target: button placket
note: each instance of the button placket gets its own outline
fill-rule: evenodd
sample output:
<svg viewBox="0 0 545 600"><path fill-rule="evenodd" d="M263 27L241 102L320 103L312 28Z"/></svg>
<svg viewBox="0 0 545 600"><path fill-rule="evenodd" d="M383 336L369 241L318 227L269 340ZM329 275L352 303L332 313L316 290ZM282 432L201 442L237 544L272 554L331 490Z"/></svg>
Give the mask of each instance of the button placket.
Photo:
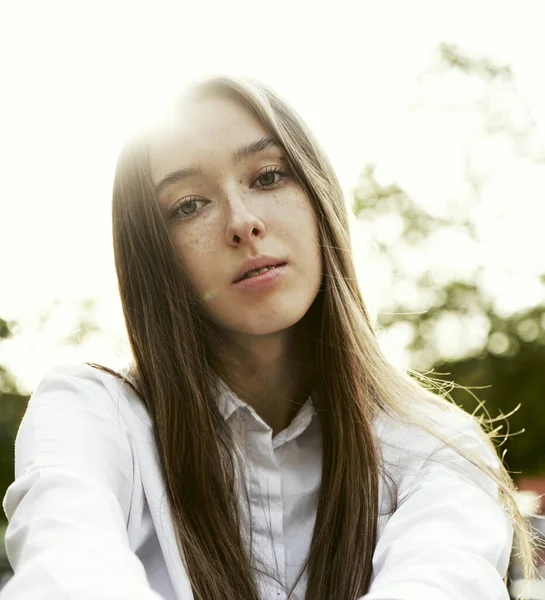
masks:
<svg viewBox="0 0 545 600"><path fill-rule="evenodd" d="M264 598L283 596L285 590L272 577L280 579L282 586L285 586L285 551L283 525L283 513L281 479L281 475L272 446L272 431L270 427L253 419L251 415L248 415L246 434L249 475L249 488L253 531L254 529L253 550L266 563L262 566L274 577L259 576Z"/></svg>

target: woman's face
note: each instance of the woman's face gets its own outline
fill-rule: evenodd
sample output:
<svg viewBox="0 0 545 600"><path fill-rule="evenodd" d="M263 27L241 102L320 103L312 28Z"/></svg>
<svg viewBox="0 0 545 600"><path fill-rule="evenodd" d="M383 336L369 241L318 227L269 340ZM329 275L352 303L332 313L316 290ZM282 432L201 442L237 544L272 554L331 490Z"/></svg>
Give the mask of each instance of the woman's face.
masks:
<svg viewBox="0 0 545 600"><path fill-rule="evenodd" d="M154 135L150 148L151 171L159 202L168 221L169 231L181 260L214 321L224 328L239 334L262 335L274 333L292 326L304 316L316 297L322 280L322 267L315 216L307 196L290 175L281 149L274 144L269 133L254 114L242 104L224 96L188 101L182 116ZM276 277L264 285L233 284L245 262L264 256L271 257L287 265L274 273Z"/></svg>

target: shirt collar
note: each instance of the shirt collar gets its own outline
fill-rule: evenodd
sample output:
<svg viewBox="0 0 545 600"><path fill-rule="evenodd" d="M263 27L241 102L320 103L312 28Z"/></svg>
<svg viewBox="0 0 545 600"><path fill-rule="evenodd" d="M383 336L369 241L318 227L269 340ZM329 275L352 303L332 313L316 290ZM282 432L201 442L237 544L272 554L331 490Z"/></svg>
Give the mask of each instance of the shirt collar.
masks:
<svg viewBox="0 0 545 600"><path fill-rule="evenodd" d="M245 408L251 413L255 415L255 411L245 402L238 397L221 378L217 378L217 393L216 398L218 409L226 422L238 409ZM293 420L289 427L279 434L293 430L299 430L302 426L306 427L312 418L316 413L315 405L316 399L316 392L313 392L304 403Z"/></svg>
<svg viewBox="0 0 545 600"><path fill-rule="evenodd" d="M226 422L234 412L240 408L248 405L240 399L228 386L221 378L217 378L217 384L218 388L216 398L218 409Z"/></svg>

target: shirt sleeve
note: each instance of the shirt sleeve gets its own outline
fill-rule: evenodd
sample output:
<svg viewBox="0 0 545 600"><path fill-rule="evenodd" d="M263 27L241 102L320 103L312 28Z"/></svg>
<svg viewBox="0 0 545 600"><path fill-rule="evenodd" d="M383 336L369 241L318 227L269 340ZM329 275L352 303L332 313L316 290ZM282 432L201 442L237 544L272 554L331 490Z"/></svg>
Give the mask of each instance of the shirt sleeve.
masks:
<svg viewBox="0 0 545 600"><path fill-rule="evenodd" d="M9 487L2 503L8 522L5 538L6 552L14 573L0 594L2 600L160 600L160 596L150 588L143 565L130 547L127 530L133 480L132 453L127 434L117 414L116 404L91 367L56 367L46 375L32 396L18 431L15 447L15 480Z"/></svg>
<svg viewBox="0 0 545 600"><path fill-rule="evenodd" d="M513 542L513 528L510 519L498 503L498 488L494 480L442 442L423 463L422 467L401 498L397 509L386 523L378 539L373 560L373 579L369 591L361 600L422 600L430 597L436 600L509 600L508 590L504 582ZM456 437L465 449L477 451L487 464L497 469L499 460L477 435L477 424L468 420Z"/></svg>

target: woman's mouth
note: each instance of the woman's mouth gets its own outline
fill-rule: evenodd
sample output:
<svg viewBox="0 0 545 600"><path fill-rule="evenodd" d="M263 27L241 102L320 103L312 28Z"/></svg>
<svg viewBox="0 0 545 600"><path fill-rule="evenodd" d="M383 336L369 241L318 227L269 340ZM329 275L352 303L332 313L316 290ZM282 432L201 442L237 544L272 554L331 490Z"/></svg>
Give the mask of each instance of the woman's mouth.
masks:
<svg viewBox="0 0 545 600"><path fill-rule="evenodd" d="M280 279L287 269L287 262L273 266L265 267L247 272L242 278L232 284L233 285L242 289L250 289L255 290L267 287Z"/></svg>
<svg viewBox="0 0 545 600"><path fill-rule="evenodd" d="M258 269L252 270L248 272L240 279L237 282L257 275L265 272L272 269L285 265L287 263L280 263L282 264L267 266Z"/></svg>

